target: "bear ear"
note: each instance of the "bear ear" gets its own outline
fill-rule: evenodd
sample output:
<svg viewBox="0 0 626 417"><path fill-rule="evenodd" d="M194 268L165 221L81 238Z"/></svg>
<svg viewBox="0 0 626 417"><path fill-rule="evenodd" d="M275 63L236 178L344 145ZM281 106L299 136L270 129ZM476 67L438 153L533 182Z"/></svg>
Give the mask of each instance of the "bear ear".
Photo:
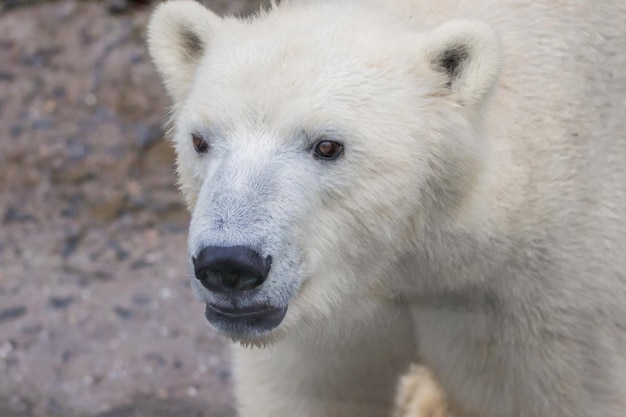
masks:
<svg viewBox="0 0 626 417"><path fill-rule="evenodd" d="M209 44L213 35L222 22L222 19L195 1L187 0L178 0L163 3L157 7L152 16L148 26L148 46L149 52L164 82L166 89L176 102L182 101L188 93L197 67Z"/></svg>
<svg viewBox="0 0 626 417"><path fill-rule="evenodd" d="M443 76L443 87L447 94L452 93L463 107L474 109L479 109L487 100L500 72L502 56L499 37L490 26L480 21L464 20L453 20L442 25L430 32L426 40L426 57L432 69Z"/></svg>

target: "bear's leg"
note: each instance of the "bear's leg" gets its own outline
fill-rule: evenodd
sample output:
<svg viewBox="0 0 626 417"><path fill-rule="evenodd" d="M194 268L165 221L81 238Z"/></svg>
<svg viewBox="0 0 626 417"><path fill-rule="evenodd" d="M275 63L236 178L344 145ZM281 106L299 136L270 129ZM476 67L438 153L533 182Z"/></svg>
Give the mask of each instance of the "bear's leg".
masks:
<svg viewBox="0 0 626 417"><path fill-rule="evenodd" d="M264 348L235 348L234 359L236 394L241 417L389 417L392 412L395 393L399 377L404 373L415 356L415 344L409 316L394 306L375 312L371 319L358 324L353 321L340 319L325 323L328 329L316 329L317 333L306 332L288 335L283 339Z"/></svg>

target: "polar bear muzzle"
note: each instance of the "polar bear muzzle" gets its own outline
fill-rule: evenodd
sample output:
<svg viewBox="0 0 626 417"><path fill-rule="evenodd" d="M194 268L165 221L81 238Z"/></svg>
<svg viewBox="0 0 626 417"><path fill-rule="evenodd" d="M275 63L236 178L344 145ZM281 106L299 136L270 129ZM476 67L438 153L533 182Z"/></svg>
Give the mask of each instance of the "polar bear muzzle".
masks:
<svg viewBox="0 0 626 417"><path fill-rule="evenodd" d="M254 250L244 246L225 247L221 246L209 246L202 249L197 256L192 259L193 263L195 276L206 289L213 293L229 300L228 306L224 305L207 303L205 315L209 322L222 329L232 331L243 326L260 331L268 331L278 326L286 314L287 307L278 308L262 303L247 305L246 299L250 298L251 292L265 282L270 272L272 261L271 256L263 257ZM246 303L246 307L241 306Z"/></svg>

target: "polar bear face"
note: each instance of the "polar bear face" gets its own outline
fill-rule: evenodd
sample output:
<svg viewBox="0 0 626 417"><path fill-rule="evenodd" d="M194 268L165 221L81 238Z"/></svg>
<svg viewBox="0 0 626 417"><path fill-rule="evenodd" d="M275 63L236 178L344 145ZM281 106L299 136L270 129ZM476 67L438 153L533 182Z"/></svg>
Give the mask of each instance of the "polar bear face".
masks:
<svg viewBox="0 0 626 417"><path fill-rule="evenodd" d="M207 318L218 331L236 340L260 344L319 323L371 300L393 296L399 259L409 254L425 228L444 226L467 201L481 171L485 145L480 132L480 117L499 70L500 53L497 38L489 28L479 22L453 21L431 30L420 31L396 16L361 4L281 6L250 21L222 19L193 1L166 2L157 9L149 27L149 49L174 101L173 130L181 188L192 212L189 236L189 255L194 271L193 285L196 295L207 304Z"/></svg>

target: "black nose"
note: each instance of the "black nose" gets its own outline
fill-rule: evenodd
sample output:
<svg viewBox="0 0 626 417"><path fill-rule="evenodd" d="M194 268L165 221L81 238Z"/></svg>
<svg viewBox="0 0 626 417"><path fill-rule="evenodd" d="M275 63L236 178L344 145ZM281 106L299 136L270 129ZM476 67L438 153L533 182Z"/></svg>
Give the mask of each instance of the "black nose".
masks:
<svg viewBox="0 0 626 417"><path fill-rule="evenodd" d="M271 257L263 258L255 251L249 248L241 246L229 247L211 246L203 249L193 260L195 275L205 288L211 291L223 293L228 292L239 292L254 289L265 281L269 273L271 265Z"/></svg>

